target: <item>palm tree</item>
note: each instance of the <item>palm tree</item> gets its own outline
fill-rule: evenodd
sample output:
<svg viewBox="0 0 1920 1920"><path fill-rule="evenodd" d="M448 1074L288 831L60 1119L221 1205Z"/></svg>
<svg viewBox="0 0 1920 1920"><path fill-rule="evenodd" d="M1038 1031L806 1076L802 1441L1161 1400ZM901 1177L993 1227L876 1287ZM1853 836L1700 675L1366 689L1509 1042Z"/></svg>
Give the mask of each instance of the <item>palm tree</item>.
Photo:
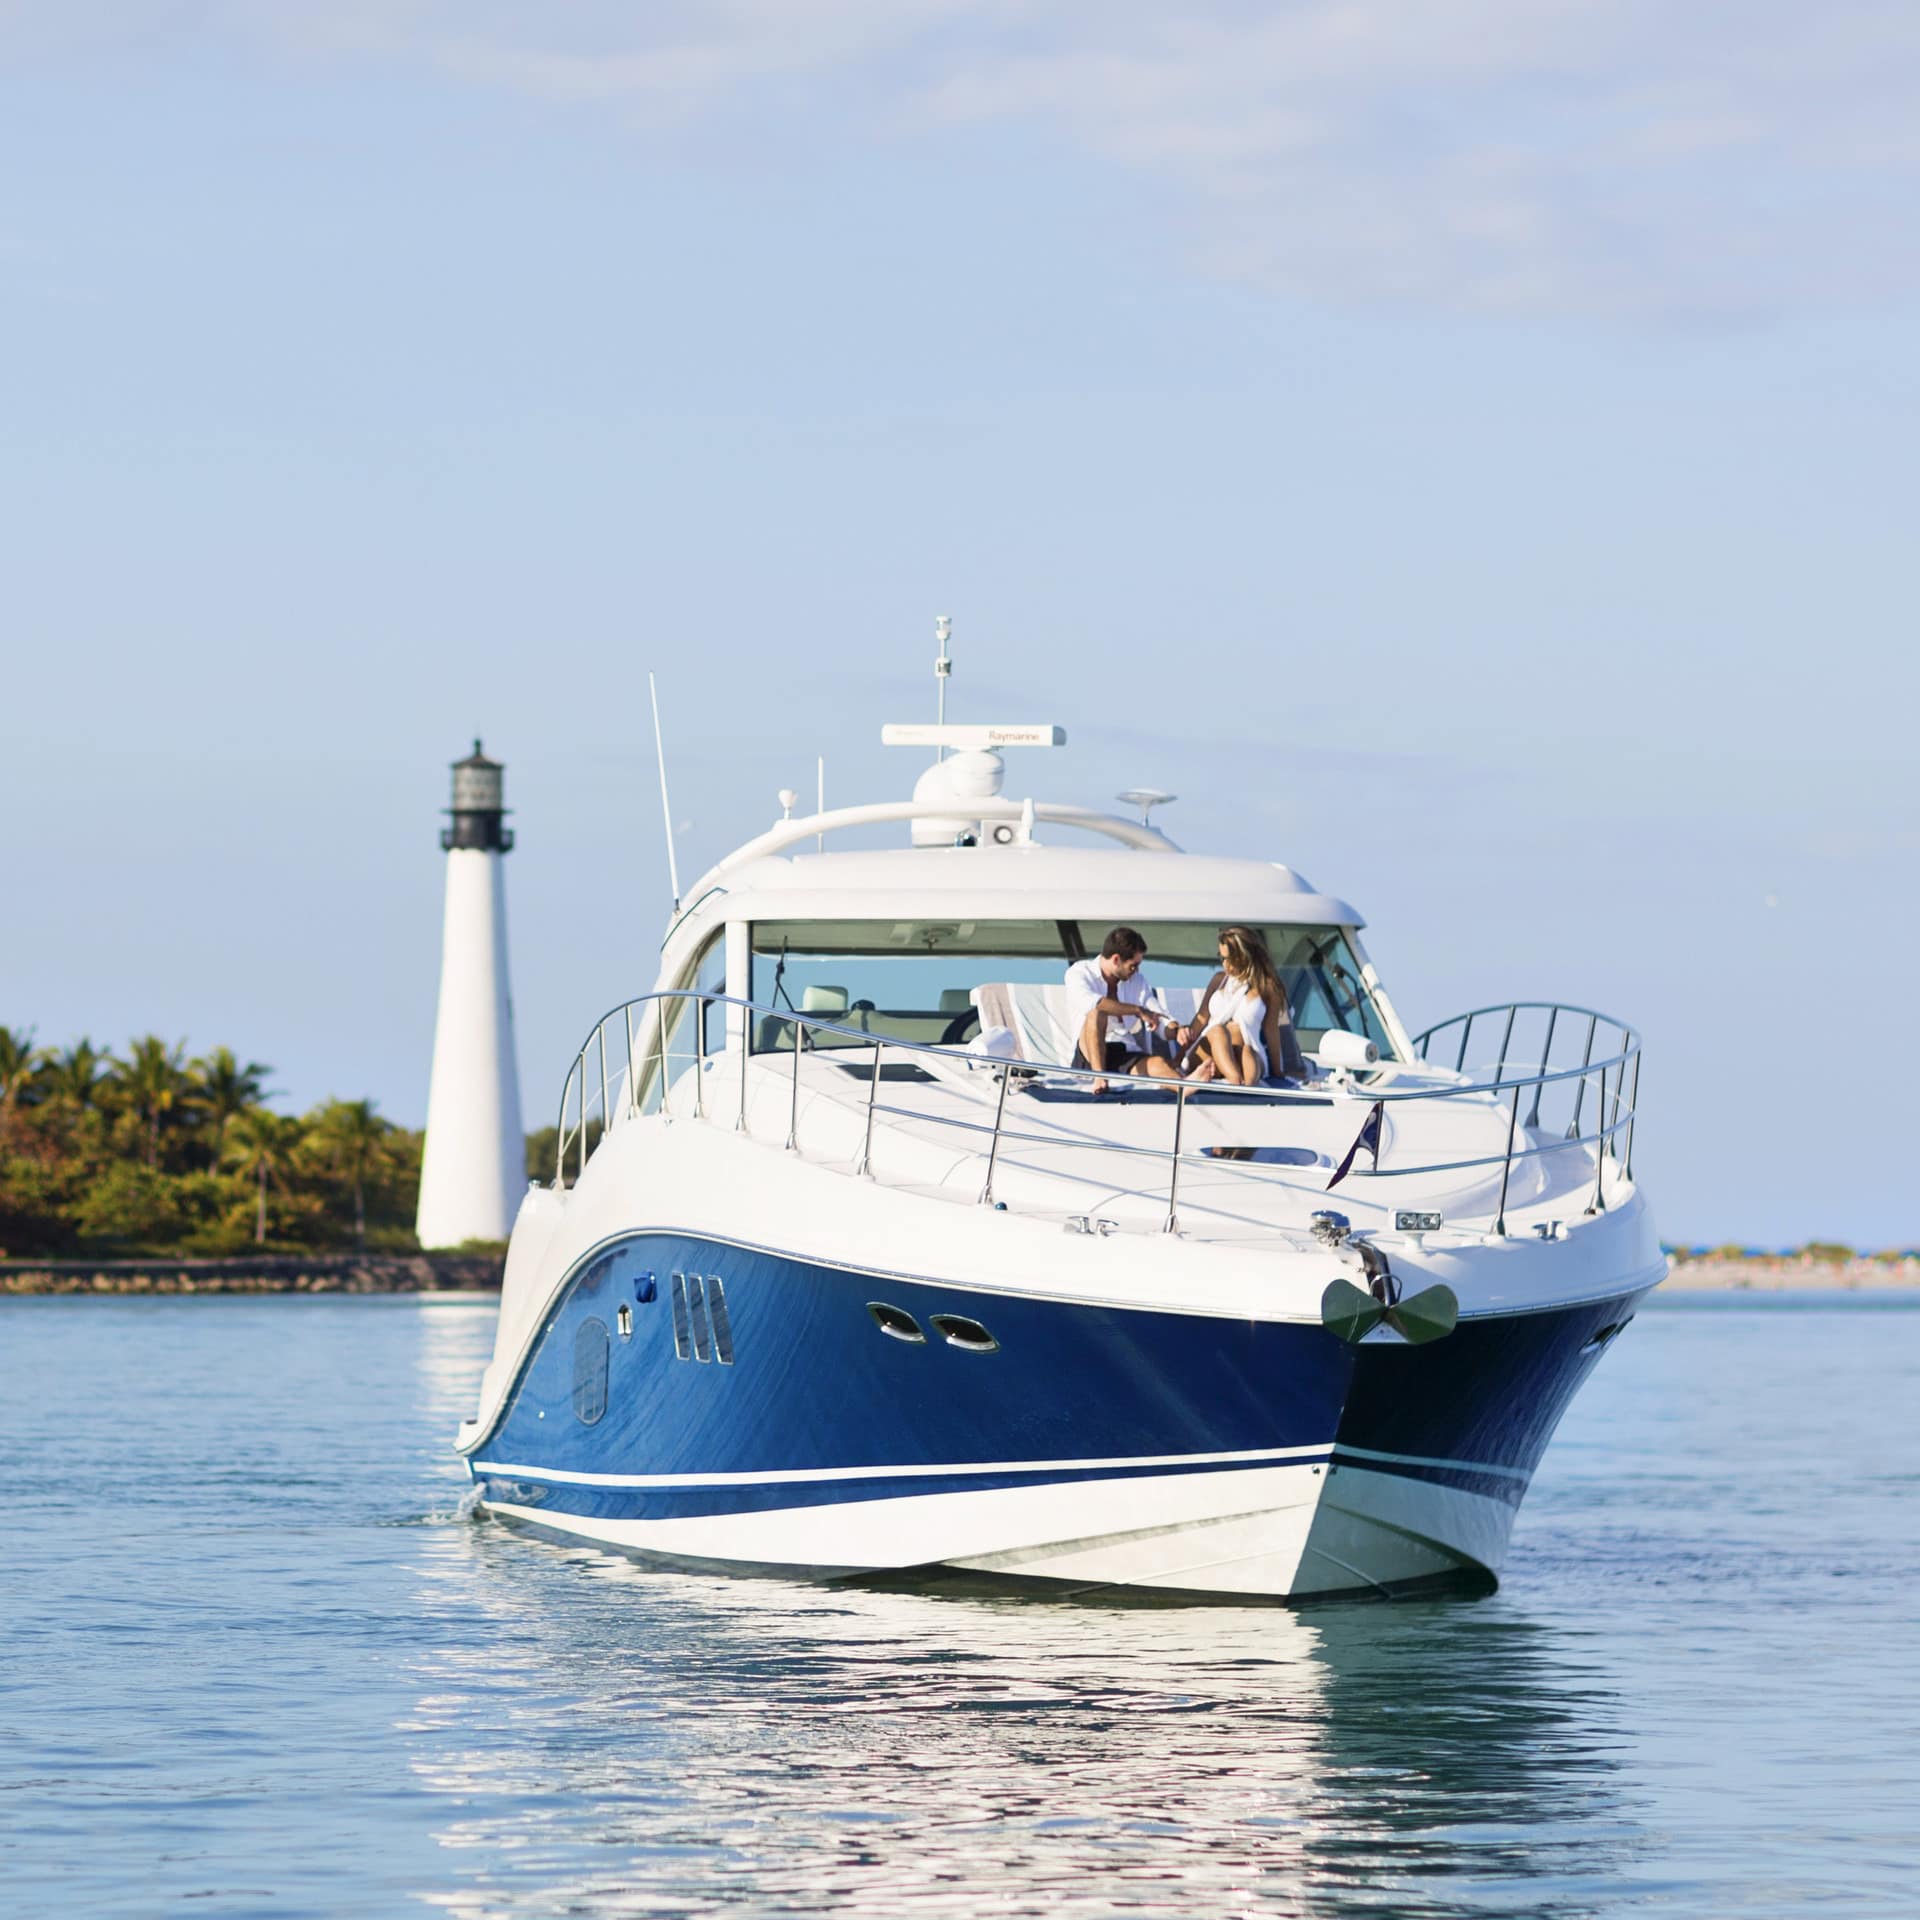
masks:
<svg viewBox="0 0 1920 1920"><path fill-rule="evenodd" d="M39 1071L46 1058L46 1052L33 1046L34 1029L15 1030L0 1025L0 1109L13 1108Z"/></svg>
<svg viewBox="0 0 1920 1920"><path fill-rule="evenodd" d="M114 1078L117 1089L133 1107L147 1127L147 1166L157 1167L160 1131L164 1118L180 1105L191 1088L185 1068L185 1041L169 1046L155 1034L134 1039L127 1058Z"/></svg>
<svg viewBox="0 0 1920 1920"><path fill-rule="evenodd" d="M231 1049L221 1045L204 1057L193 1062L191 1100L200 1113L212 1120L214 1127L214 1160L217 1165L223 1154L228 1123L271 1097L264 1084L273 1068L257 1061L239 1065Z"/></svg>
<svg viewBox="0 0 1920 1920"><path fill-rule="evenodd" d="M101 1090L108 1072L115 1064L111 1055L93 1048L89 1038L83 1038L49 1058L43 1070L45 1086L50 1099L71 1107L77 1114L99 1109Z"/></svg>
<svg viewBox="0 0 1920 1920"><path fill-rule="evenodd" d="M311 1151L340 1178L352 1185L356 1241L364 1246L366 1224L364 1194L366 1180L384 1169L391 1159L393 1124L377 1114L373 1099L350 1101L330 1099L307 1121L307 1142Z"/></svg>
<svg viewBox="0 0 1920 1920"><path fill-rule="evenodd" d="M300 1123L258 1107L237 1114L227 1128L222 1162L241 1177L255 1179L257 1188L255 1244L263 1244L266 1237L266 1200L269 1181L277 1184L300 1142Z"/></svg>

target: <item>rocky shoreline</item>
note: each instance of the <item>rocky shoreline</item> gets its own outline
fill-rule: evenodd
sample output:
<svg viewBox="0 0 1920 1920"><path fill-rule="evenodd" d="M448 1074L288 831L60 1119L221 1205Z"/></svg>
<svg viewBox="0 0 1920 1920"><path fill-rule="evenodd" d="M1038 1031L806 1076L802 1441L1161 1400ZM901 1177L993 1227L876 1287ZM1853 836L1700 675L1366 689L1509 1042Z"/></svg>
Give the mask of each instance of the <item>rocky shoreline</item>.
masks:
<svg viewBox="0 0 1920 1920"><path fill-rule="evenodd" d="M333 1254L208 1259L158 1258L120 1260L0 1260L0 1295L132 1294L414 1293L450 1291L498 1291L504 1256L488 1254L434 1253L403 1255Z"/></svg>
<svg viewBox="0 0 1920 1920"><path fill-rule="evenodd" d="M361 1294L499 1290L504 1264L503 1255L435 1253L403 1255L326 1254L212 1259L160 1258L117 1260L0 1260L0 1295L104 1295L346 1293ZM1668 1289L1773 1292L1807 1290L1855 1291L1920 1288L1920 1256L1838 1259L1785 1254L1753 1257L1675 1256Z"/></svg>

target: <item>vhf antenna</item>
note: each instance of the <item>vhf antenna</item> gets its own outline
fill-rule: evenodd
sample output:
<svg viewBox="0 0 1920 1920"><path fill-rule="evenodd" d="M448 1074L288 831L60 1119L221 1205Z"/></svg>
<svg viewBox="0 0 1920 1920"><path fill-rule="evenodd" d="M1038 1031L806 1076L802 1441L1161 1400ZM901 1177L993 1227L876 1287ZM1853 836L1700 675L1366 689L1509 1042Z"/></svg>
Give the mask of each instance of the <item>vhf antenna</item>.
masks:
<svg viewBox="0 0 1920 1920"><path fill-rule="evenodd" d="M650 671L648 676L659 770L668 863L674 913L678 915L681 897L677 871L672 814L670 803L655 675Z"/></svg>
<svg viewBox="0 0 1920 1920"><path fill-rule="evenodd" d="M947 616L938 616L936 620L936 635L941 649L934 665L937 688L937 723L944 728L947 688L953 666L948 648L953 621ZM946 748L943 744L937 747L936 764L944 760Z"/></svg>

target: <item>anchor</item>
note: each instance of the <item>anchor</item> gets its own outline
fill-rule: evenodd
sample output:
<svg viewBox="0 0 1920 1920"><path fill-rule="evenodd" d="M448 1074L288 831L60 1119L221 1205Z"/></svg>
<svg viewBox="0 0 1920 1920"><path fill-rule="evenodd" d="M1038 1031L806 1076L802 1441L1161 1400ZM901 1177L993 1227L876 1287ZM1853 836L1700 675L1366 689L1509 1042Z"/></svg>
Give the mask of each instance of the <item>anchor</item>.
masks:
<svg viewBox="0 0 1920 1920"><path fill-rule="evenodd" d="M1369 1282L1366 1290L1343 1278L1331 1281L1322 1296L1322 1324L1344 1342L1357 1344L1382 1323L1390 1327L1410 1345L1424 1345L1451 1334L1458 1320L1458 1299L1451 1287L1438 1282L1405 1299L1384 1254L1363 1239L1350 1242L1359 1253Z"/></svg>

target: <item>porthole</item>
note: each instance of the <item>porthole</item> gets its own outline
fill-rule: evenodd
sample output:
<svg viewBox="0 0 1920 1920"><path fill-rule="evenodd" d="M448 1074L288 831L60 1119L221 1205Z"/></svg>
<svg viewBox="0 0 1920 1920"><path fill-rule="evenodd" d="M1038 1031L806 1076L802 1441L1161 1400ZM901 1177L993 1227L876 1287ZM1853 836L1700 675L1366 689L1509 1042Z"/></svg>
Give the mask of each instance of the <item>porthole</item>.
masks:
<svg viewBox="0 0 1920 1920"><path fill-rule="evenodd" d="M1584 1350L1594 1350L1603 1348L1622 1333L1633 1317L1629 1315L1627 1319L1601 1327L1590 1337Z"/></svg>
<svg viewBox="0 0 1920 1920"><path fill-rule="evenodd" d="M733 1365L734 1351L724 1283L720 1275L707 1276L708 1304L715 1356L722 1365Z"/></svg>
<svg viewBox="0 0 1920 1920"><path fill-rule="evenodd" d="M691 1332L685 1276L679 1272L671 1274L671 1306L674 1340L677 1357L685 1361L692 1356Z"/></svg>
<svg viewBox="0 0 1920 1920"><path fill-rule="evenodd" d="M949 1344L967 1351L984 1353L997 1351L999 1343L984 1325L969 1317L952 1314L937 1314L932 1317L932 1325Z"/></svg>
<svg viewBox="0 0 1920 1920"><path fill-rule="evenodd" d="M695 1359L702 1363L709 1362L713 1356L711 1332L706 1306L703 1278L700 1274L690 1274L685 1277Z"/></svg>
<svg viewBox="0 0 1920 1920"><path fill-rule="evenodd" d="M576 1333L574 1348L573 1409L582 1424L595 1424L603 1417L607 1402L608 1362L610 1343L607 1325L596 1317L583 1320Z"/></svg>
<svg viewBox="0 0 1920 1920"><path fill-rule="evenodd" d="M621 1302L618 1308L617 1317L617 1328L620 1338L624 1341L631 1339L633 1323L632 1308L627 1302Z"/></svg>
<svg viewBox="0 0 1920 1920"><path fill-rule="evenodd" d="M904 1310L883 1302L869 1301L868 1311L881 1331L897 1339L915 1343L924 1343L925 1336L915 1318Z"/></svg>

